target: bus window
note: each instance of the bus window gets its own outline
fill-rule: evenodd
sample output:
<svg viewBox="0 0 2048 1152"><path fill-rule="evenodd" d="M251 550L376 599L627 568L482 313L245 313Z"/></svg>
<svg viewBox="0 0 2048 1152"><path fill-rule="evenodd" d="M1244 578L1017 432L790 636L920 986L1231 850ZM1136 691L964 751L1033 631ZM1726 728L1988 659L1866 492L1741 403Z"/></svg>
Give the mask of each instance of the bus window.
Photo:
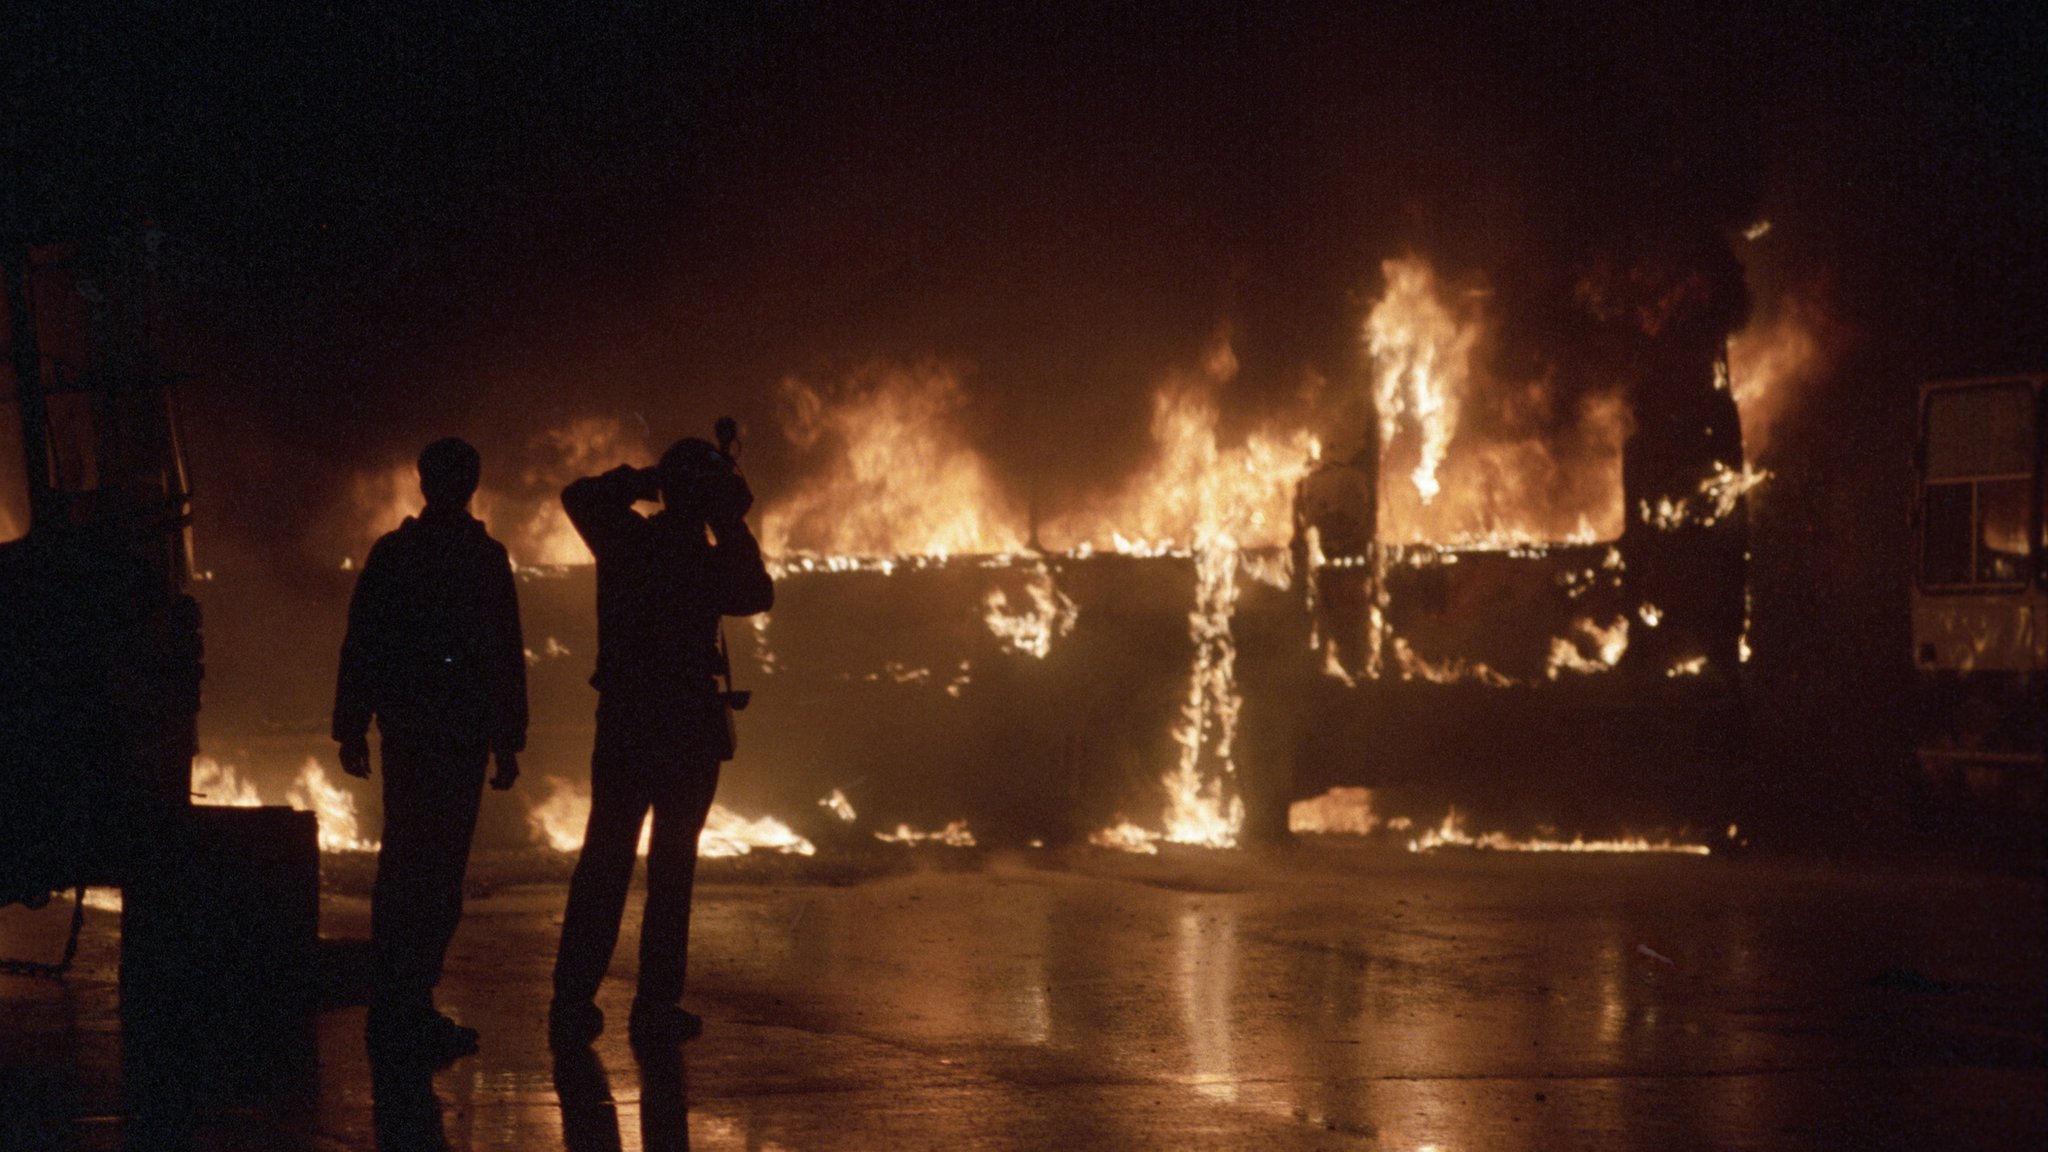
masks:
<svg viewBox="0 0 2048 1152"><path fill-rule="evenodd" d="M2027 384L2009 385L1962 388L1934 393L1928 397L1926 417L1926 479L1930 481L1995 476L2031 476L2033 469L2033 396Z"/></svg>
<svg viewBox="0 0 2048 1152"><path fill-rule="evenodd" d="M1928 485L1924 496L1922 523L1922 581L1929 585L1962 585L1970 582L1973 563L1973 510L1971 486L1966 484Z"/></svg>
<svg viewBox="0 0 2048 1152"><path fill-rule="evenodd" d="M1977 567L1975 578L1979 583L2018 583L2029 579L2030 555L2028 522L2031 518L2031 484L2025 480L2001 480L1981 483L1977 486L1978 510Z"/></svg>
<svg viewBox="0 0 2048 1152"><path fill-rule="evenodd" d="M1933 587L2008 586L2027 583L2034 574L2029 528L2035 517L2035 397L2026 383L1959 387L1930 393L1925 406L1920 572L1922 585Z"/></svg>

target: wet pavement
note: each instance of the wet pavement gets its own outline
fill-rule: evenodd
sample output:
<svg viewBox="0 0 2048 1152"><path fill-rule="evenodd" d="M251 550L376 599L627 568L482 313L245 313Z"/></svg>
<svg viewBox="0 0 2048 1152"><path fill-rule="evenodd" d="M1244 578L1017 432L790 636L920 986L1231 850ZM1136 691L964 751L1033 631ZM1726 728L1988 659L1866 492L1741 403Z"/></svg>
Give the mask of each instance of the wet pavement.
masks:
<svg viewBox="0 0 2048 1152"><path fill-rule="evenodd" d="M484 864L450 958L443 1005L483 1033L482 1052L434 1074L372 1078L359 1005L322 1010L298 1035L266 1045L232 1033L164 1039L117 1014L115 916L91 915L76 972L63 984L0 975L0 1148L100 1148L169 1144L277 1150L440 1147L488 1149L1113 1149L2034 1148L2048 1138L2045 1068L2042 881L1921 867L1849 867L1794 860L1398 853L1299 844L1282 849L1137 858L1092 851L991 854L927 846L857 869L822 861L709 867L699 895L689 1005L707 1017L706 1034L672 1059L638 1060L624 1042L637 902L601 1003L615 1024L589 1052L553 1059L542 1027L563 886ZM57 907L0 913L0 954L56 954L69 917ZM367 936L367 901L333 890L323 898L323 934L337 940ZM338 976L329 997L360 1001Z"/></svg>

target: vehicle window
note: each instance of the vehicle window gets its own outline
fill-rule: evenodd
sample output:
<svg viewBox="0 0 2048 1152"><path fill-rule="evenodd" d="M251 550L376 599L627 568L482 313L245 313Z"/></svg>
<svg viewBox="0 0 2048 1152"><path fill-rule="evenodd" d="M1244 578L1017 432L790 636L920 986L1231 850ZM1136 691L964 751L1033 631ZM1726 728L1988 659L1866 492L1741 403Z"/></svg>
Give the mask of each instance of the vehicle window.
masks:
<svg viewBox="0 0 2048 1152"><path fill-rule="evenodd" d="M2025 384L1957 389L1933 393L1928 399L1926 437L1926 479L1932 480L2005 475L2031 475L2033 468L2033 391Z"/></svg>
<svg viewBox="0 0 2048 1152"><path fill-rule="evenodd" d="M2033 527L2037 522L2035 396L2029 384L2015 383L1952 388L1929 394L1925 410L1920 571L1924 585L1954 588L2021 585L2033 577ZM2048 526L2039 530L2048 541Z"/></svg>
<svg viewBox="0 0 2048 1152"><path fill-rule="evenodd" d="M1960 585L1970 583L1973 564L1973 505L1971 485L1950 483L1927 485L1923 509L1921 566L1923 582L1929 585Z"/></svg>
<svg viewBox="0 0 2048 1152"><path fill-rule="evenodd" d="M1977 514L1978 524L1976 581L1990 583L2024 582L2029 576L2030 559L2029 522L2031 518L2031 485L2026 479L1982 482L1977 487Z"/></svg>

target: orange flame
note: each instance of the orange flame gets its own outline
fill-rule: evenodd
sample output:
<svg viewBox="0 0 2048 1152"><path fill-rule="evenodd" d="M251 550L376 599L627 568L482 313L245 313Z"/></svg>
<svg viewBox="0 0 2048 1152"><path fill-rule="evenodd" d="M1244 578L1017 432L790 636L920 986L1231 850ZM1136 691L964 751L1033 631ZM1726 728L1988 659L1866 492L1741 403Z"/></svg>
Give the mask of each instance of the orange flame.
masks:
<svg viewBox="0 0 2048 1152"><path fill-rule="evenodd" d="M1293 489L1312 453L1314 440L1305 428L1260 427L1237 445L1223 442L1216 393L1236 376L1239 364L1228 343L1219 342L1208 356L1200 374L1171 376L1154 394L1150 433L1155 453L1146 469L1128 480L1116 494L1048 523L1041 531L1049 546L1071 550L1084 548L1146 554L1199 549L1204 540L1227 537L1240 549L1285 546L1291 534Z"/></svg>
<svg viewBox="0 0 2048 1152"><path fill-rule="evenodd" d="M203 806L253 807L262 806L262 800L253 782L242 779L234 765L219 762L207 754L194 757L191 773L191 788L194 803Z"/></svg>
<svg viewBox="0 0 2048 1152"><path fill-rule="evenodd" d="M1409 840L1409 852L1428 852L1443 847L1462 847L1498 851L1592 853L1657 853L1711 855L1711 848L1703 844L1673 841L1668 838L1654 841L1641 837L1589 840L1579 837L1567 841L1544 837L1518 839L1497 831L1474 835L1464 830L1462 821L1453 806L1440 826L1423 830L1422 836Z"/></svg>
<svg viewBox="0 0 2048 1152"><path fill-rule="evenodd" d="M359 836L355 796L330 780L318 759L308 756L297 778L287 792L287 801L291 807L316 813L319 827L318 842L322 852L366 852L379 850L379 842Z"/></svg>
<svg viewBox="0 0 2048 1152"><path fill-rule="evenodd" d="M827 392L794 378L784 380L784 432L797 448L825 456L824 470L809 484L778 497L762 512L763 544L768 552L879 556L989 554L1022 550L1025 520L999 484L983 458L970 446L957 422L967 399L954 370L932 362L908 368L876 364L869 365Z"/></svg>
<svg viewBox="0 0 2048 1152"><path fill-rule="evenodd" d="M1774 427L1794 408L1803 390L1823 378L1832 367L1833 351L1843 340L1843 327L1830 311L1825 284L1811 284L1791 292L1775 294L1760 292L1760 303L1749 323L1729 340L1726 387L1730 388L1741 415L1745 456L1750 463L1762 459L1771 450Z"/></svg>
<svg viewBox="0 0 2048 1152"><path fill-rule="evenodd" d="M1486 319L1475 303L1453 309L1425 261L1411 258L1383 262L1387 288L1364 322L1364 341L1372 362L1381 447L1379 539L1392 544L1430 544L1470 549L1499 549L1556 542L1587 543L1619 537L1625 522L1620 454L1631 425L1627 407L1618 394L1597 395L1584 401L1576 415L1576 455L1558 456L1555 437L1542 431L1555 401L1547 380L1501 381L1482 373L1476 353L1487 333ZM1466 411L1484 405L1509 429L1529 428L1485 438L1462 421Z"/></svg>
<svg viewBox="0 0 2048 1152"><path fill-rule="evenodd" d="M712 805L698 843L698 854L702 859L745 855L757 849L807 856L815 854L815 845L772 816L750 820L719 804ZM549 776L549 794L528 811L528 823L536 839L561 853L574 853L582 849L592 801L587 788L558 777ZM642 857L648 853L651 839L652 813L643 821L636 851Z"/></svg>
<svg viewBox="0 0 2048 1152"><path fill-rule="evenodd" d="M965 819L950 821L941 831L923 832L912 829L908 824L899 824L894 832L877 832L873 834L877 840L887 843L898 843L908 845L930 842L958 848L974 847L977 843Z"/></svg>
<svg viewBox="0 0 2048 1152"><path fill-rule="evenodd" d="M515 563L529 568L589 564L593 560L559 503L559 490L576 477L597 474L623 464L645 466L654 460L640 433L615 418L585 416L535 437L528 454L539 460L520 473L518 483L508 486L494 460L485 460L483 483L471 503L471 510L508 549ZM353 568L377 537L398 527L405 518L418 515L424 506L414 462L401 460L356 475L349 500L352 527L343 568Z"/></svg>

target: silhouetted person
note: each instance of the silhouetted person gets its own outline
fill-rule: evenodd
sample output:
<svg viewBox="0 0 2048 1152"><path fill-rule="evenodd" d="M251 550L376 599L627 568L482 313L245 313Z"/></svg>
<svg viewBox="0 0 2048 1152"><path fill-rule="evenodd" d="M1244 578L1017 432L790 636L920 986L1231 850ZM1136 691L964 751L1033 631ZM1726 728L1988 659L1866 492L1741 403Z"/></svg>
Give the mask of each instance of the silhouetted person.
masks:
<svg viewBox="0 0 2048 1152"><path fill-rule="evenodd" d="M417 466L427 507L375 543L355 587L342 654L332 726L344 770L360 778L371 774L367 727L374 714L382 737L385 821L372 900L372 992L368 1032L373 1043L436 1060L474 1052L477 1034L436 1011L431 997L461 913L461 889L480 803L487 758L497 756L493 788L508 789L516 778L527 722L525 666L514 579L506 550L466 510L480 478L477 450L457 438L429 444Z"/></svg>
<svg viewBox="0 0 2048 1152"><path fill-rule="evenodd" d="M631 1034L636 1043L674 1043L696 1035L702 1021L681 1009L697 845L717 784L720 763L731 756L730 729L715 678L727 670L718 632L720 617L768 611L774 594L756 541L743 520L753 497L728 456L706 441L686 438L670 448L654 470L625 467L574 482L563 492L563 506L597 560L599 651L593 685L601 692L592 764L592 801L585 842L573 876L555 972L549 1031L556 1045L587 1044L604 1026L594 998L615 947L643 820L652 807L653 825ZM651 518L638 514L632 504L660 497L665 508Z"/></svg>

